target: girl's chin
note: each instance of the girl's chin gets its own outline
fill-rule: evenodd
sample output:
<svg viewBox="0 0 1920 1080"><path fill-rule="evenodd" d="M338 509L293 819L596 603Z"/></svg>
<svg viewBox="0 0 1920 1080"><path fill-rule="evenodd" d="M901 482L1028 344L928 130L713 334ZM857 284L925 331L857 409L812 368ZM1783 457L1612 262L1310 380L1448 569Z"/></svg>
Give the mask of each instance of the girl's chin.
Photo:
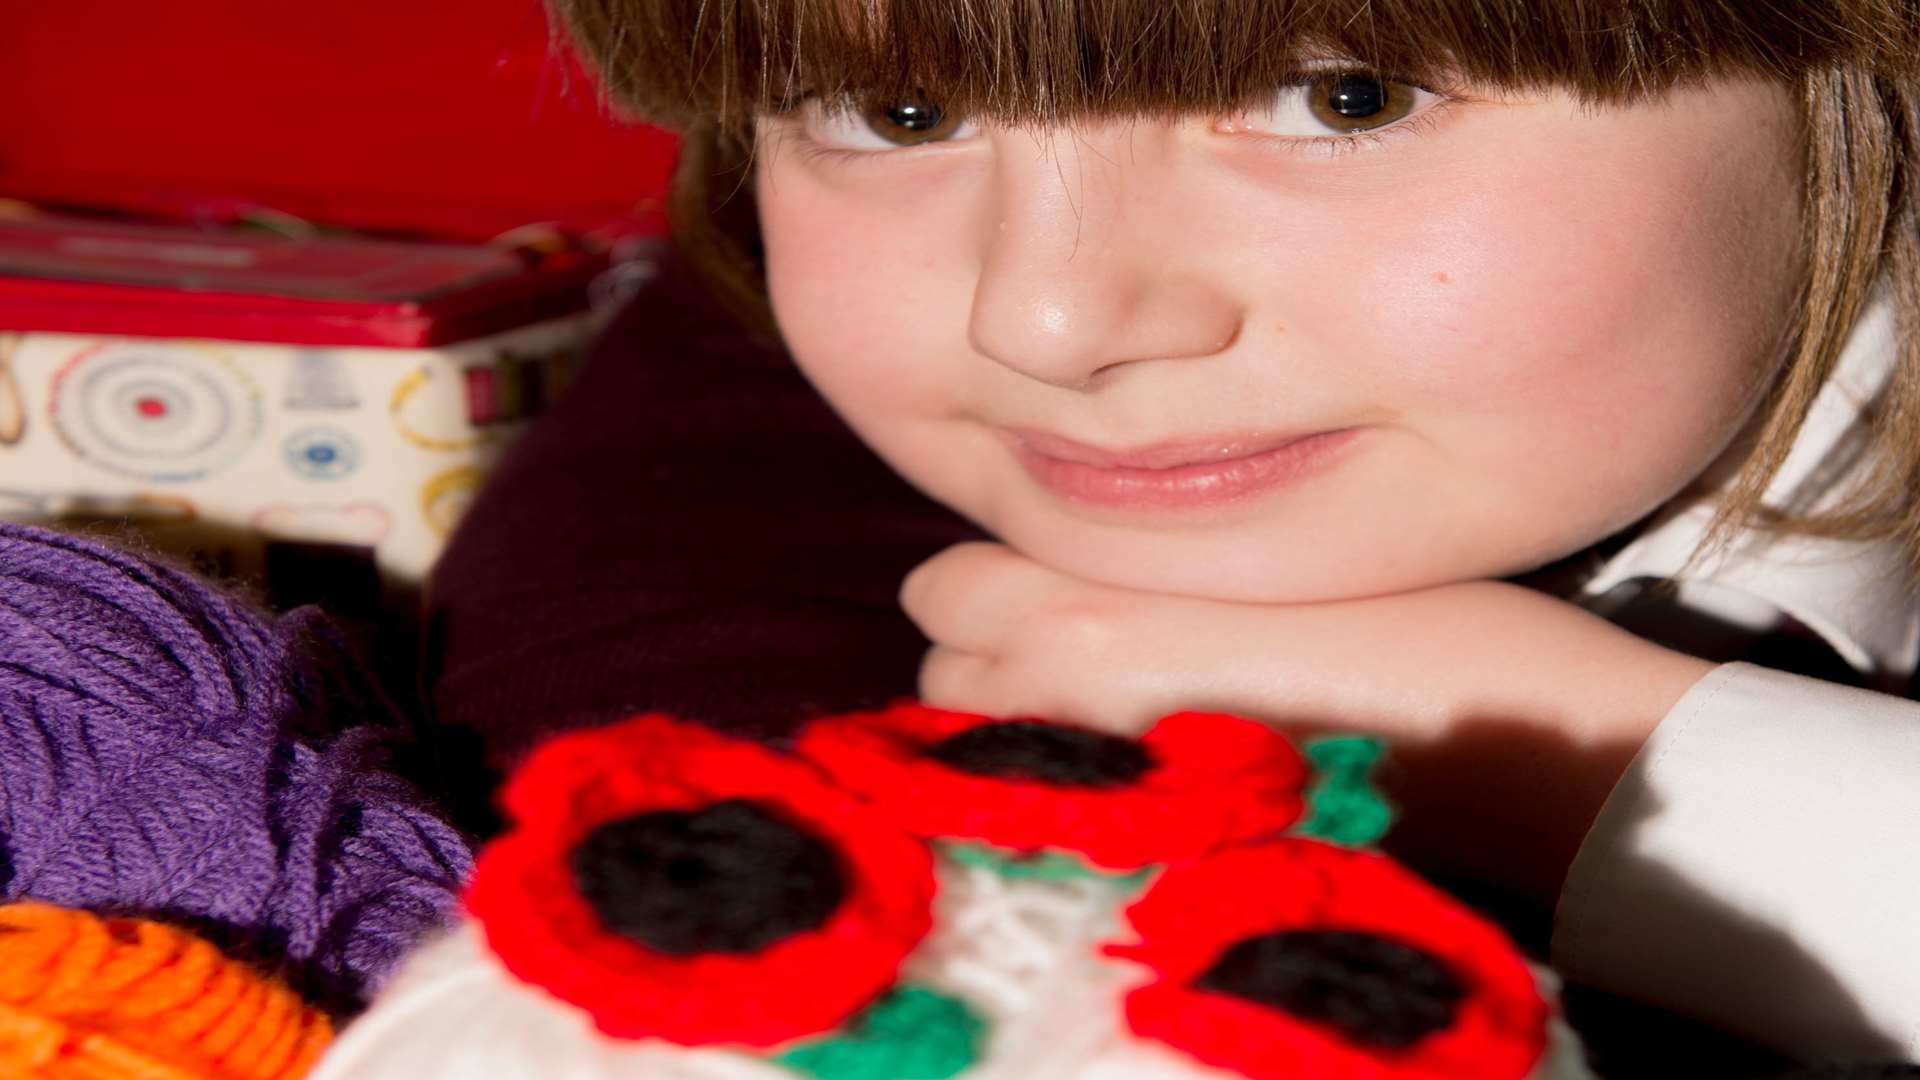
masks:
<svg viewBox="0 0 1920 1080"><path fill-rule="evenodd" d="M1002 542L1055 571L1088 582L1132 591L1167 594L1228 602L1277 604L1320 602L1397 591L1386 575L1326 558L1287 554L1286 545L1257 538L1237 538L1231 543L1093 525L1072 519L1036 517L1002 530L985 521L981 526Z"/></svg>
<svg viewBox="0 0 1920 1080"><path fill-rule="evenodd" d="M1372 532L1306 538L1280 531L1211 537L1092 524L1069 516L1051 515L1024 520L1004 531L983 525L1010 546L1054 570L1087 581L1124 589L1249 604L1298 604L1334 602L1410 592L1465 582L1523 577L1553 568L1607 538L1603 532L1523 538L1516 528L1478 542L1462 540L1443 546L1430 540L1388 547Z"/></svg>

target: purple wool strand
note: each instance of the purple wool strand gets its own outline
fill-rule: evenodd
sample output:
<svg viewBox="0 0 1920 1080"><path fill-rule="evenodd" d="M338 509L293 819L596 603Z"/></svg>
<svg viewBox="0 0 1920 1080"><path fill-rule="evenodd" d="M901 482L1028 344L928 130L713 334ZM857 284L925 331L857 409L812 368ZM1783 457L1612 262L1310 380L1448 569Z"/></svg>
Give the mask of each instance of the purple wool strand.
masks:
<svg viewBox="0 0 1920 1080"><path fill-rule="evenodd" d="M343 1004L369 994L423 935L448 920L471 861L469 845L411 786L383 769L388 747L400 732L399 720L323 616L308 608L274 620L189 574L91 540L0 523L0 848L6 862L0 895L165 919L208 932L239 955L279 970L322 999Z"/></svg>

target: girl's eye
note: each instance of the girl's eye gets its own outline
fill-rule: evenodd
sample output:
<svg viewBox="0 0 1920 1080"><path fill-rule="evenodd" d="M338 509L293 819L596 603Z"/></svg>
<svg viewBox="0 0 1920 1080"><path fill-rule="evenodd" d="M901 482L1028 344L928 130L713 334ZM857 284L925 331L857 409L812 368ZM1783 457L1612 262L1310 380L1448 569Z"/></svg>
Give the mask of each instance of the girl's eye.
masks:
<svg viewBox="0 0 1920 1080"><path fill-rule="evenodd" d="M963 125L959 115L949 113L936 103L920 99L916 99L875 106L867 110L865 116L868 127L881 138L893 144L904 146L918 145L948 138Z"/></svg>
<svg viewBox="0 0 1920 1080"><path fill-rule="evenodd" d="M862 151L877 151L906 148L970 137L975 131L975 125L959 114L948 111L936 102L921 97L889 102L820 104L814 106L806 127L816 142L835 149Z"/></svg>
<svg viewBox="0 0 1920 1080"><path fill-rule="evenodd" d="M1228 122L1226 130L1302 138L1357 135L1382 130L1424 111L1439 97L1432 92L1370 72L1349 70L1316 75L1301 83L1283 88L1260 107L1250 109Z"/></svg>

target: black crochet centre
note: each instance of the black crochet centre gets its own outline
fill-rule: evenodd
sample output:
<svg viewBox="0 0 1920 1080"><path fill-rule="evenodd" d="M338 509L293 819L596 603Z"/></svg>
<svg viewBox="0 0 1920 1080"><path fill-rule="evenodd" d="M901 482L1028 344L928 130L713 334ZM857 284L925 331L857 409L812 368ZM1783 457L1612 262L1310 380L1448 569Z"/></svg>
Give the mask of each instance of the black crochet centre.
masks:
<svg viewBox="0 0 1920 1080"><path fill-rule="evenodd" d="M693 811L655 811L612 821L595 828L570 854L575 885L608 929L666 955L682 956L706 953L754 953L791 935L821 927L845 899L847 887L839 856L830 843L747 800L727 800Z"/></svg>
<svg viewBox="0 0 1920 1080"><path fill-rule="evenodd" d="M1016 720L983 724L956 734L926 748L925 756L958 770L982 776L1037 782L1057 786L1108 788L1129 786L1155 766L1152 755L1136 741L1113 735L1031 721Z"/></svg>
<svg viewBox="0 0 1920 1080"><path fill-rule="evenodd" d="M1246 939L1228 949L1196 983L1199 988L1230 994L1306 1019L1330 1025L1355 1044L1392 1050L1407 1049L1428 1035L1451 1027L1467 990L1447 967L1425 952L1404 943L1365 933L1335 930L1283 931Z"/></svg>

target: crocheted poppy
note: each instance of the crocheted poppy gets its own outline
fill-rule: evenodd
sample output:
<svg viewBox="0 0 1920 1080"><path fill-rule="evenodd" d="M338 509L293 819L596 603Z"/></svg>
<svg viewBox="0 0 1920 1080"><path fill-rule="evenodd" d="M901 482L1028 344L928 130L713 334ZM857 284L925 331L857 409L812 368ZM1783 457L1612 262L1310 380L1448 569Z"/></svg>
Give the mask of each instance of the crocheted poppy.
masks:
<svg viewBox="0 0 1920 1080"><path fill-rule="evenodd" d="M1286 737L1255 721L1221 714L1186 712L1164 717L1137 740L1067 725L1028 719L1002 720L904 702L883 711L821 718L803 729L796 750L825 769L838 784L876 802L894 820L920 836L977 840L1024 852L1050 848L1072 850L1100 868L1130 870L1281 832L1301 816L1307 765Z"/></svg>
<svg viewBox="0 0 1920 1080"><path fill-rule="evenodd" d="M825 784L812 768L760 746L657 714L550 742L531 756L506 787L503 802L517 825L482 854L466 899L492 950L511 973L588 1012L601 1032L617 1038L659 1037L683 1045L730 1043L767 1047L833 1029L893 985L900 963L930 929L934 876L927 847L870 808Z"/></svg>
<svg viewBox="0 0 1920 1080"><path fill-rule="evenodd" d="M1106 947L1106 952L1147 965L1159 978L1128 994L1126 1016L1135 1033L1173 1045L1208 1064L1261 1080L1289 1080L1301 1076L1381 1080L1518 1080L1529 1075L1547 1048L1549 1011L1524 960L1500 931L1384 856L1298 837L1223 852L1166 870L1126 914L1140 942Z"/></svg>

